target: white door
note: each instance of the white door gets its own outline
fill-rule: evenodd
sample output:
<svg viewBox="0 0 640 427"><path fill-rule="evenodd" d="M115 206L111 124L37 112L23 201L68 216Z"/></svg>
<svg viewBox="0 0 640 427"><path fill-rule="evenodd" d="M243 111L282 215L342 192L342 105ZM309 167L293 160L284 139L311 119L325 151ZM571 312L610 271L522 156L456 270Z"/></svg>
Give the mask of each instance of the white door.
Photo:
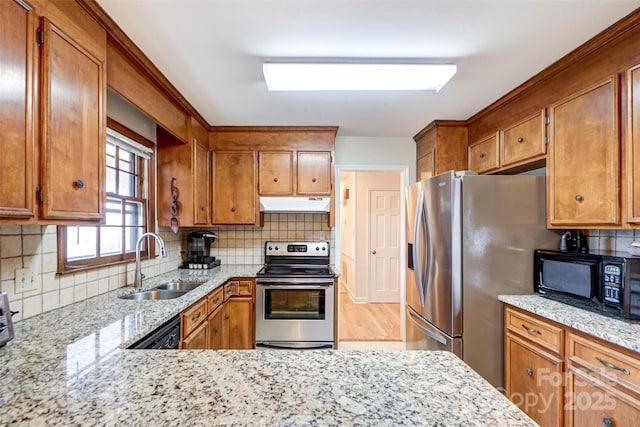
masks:
<svg viewBox="0 0 640 427"><path fill-rule="evenodd" d="M401 226L400 207L401 199L399 190L371 190L369 194L369 234L370 238L369 269L369 302L376 303L400 303L400 234Z"/></svg>

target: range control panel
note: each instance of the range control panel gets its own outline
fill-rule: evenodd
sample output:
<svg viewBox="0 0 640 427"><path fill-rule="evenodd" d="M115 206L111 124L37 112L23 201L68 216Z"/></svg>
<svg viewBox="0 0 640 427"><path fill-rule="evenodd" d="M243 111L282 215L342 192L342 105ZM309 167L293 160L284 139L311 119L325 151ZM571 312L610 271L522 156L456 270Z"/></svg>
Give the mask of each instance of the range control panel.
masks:
<svg viewBox="0 0 640 427"><path fill-rule="evenodd" d="M283 256L289 257L294 256L299 256L312 257L316 256L325 257L329 257L329 242L324 241L318 242L283 242L267 241L265 244L265 253L266 257Z"/></svg>
<svg viewBox="0 0 640 427"><path fill-rule="evenodd" d="M604 263L602 271L603 276L601 281L602 285L602 299L605 304L612 305L618 307L622 307L623 287L623 266L620 264Z"/></svg>

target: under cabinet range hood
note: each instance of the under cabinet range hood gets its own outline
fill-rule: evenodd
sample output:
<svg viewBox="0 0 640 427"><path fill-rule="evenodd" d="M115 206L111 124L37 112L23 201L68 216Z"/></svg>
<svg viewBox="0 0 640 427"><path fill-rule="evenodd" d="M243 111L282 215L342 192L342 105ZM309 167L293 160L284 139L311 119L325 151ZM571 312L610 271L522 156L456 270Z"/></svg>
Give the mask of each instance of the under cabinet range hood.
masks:
<svg viewBox="0 0 640 427"><path fill-rule="evenodd" d="M260 211L265 212L330 212L330 197L260 197Z"/></svg>

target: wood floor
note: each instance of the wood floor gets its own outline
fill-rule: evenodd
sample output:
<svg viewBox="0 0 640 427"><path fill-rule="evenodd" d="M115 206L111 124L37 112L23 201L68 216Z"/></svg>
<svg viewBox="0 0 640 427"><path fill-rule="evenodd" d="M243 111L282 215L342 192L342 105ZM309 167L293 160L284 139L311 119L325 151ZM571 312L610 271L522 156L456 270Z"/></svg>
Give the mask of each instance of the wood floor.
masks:
<svg viewBox="0 0 640 427"><path fill-rule="evenodd" d="M401 341L400 322L400 305L396 303L354 304L346 292L340 292L339 310L340 314L339 337L339 341Z"/></svg>

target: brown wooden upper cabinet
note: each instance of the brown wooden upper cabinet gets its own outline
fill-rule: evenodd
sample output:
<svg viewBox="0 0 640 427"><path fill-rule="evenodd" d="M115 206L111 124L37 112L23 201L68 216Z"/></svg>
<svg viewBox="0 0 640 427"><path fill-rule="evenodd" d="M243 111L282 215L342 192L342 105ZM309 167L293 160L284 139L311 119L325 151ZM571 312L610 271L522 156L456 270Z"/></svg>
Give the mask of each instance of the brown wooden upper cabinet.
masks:
<svg viewBox="0 0 640 427"><path fill-rule="evenodd" d="M213 216L213 223L223 225L256 225L258 218L255 181L256 157L254 151L215 151L213 155L213 197L214 201Z"/></svg>
<svg viewBox="0 0 640 427"><path fill-rule="evenodd" d="M550 145L547 166L548 189L547 218L549 227L616 225L620 223L620 195L619 188L620 166L620 143L618 118L619 110L619 99L618 76L613 77L573 94L554 104L549 108L550 116L549 133Z"/></svg>
<svg viewBox="0 0 640 427"><path fill-rule="evenodd" d="M546 120L545 109L524 119L503 130L500 131L500 167L504 168L516 166L525 162L530 162L534 159L545 156L546 152L545 124Z"/></svg>
<svg viewBox="0 0 640 427"><path fill-rule="evenodd" d="M532 164L546 157L546 119L545 108L514 123L496 132L469 144L469 168L479 173L509 173L519 167Z"/></svg>
<svg viewBox="0 0 640 427"><path fill-rule="evenodd" d="M293 194L293 151L259 151L259 194L270 196L288 196Z"/></svg>
<svg viewBox="0 0 640 427"><path fill-rule="evenodd" d="M0 187L0 216L3 221L58 223L96 222L103 219L106 122L106 31L95 21L87 17L75 2L64 2L53 6L50 1L34 0L30 4L20 1L0 1L2 43L0 47L0 77L4 83L0 89L0 102L3 106L0 116L3 132L2 177ZM40 129L38 145L35 137L37 129ZM16 92L22 95L16 99Z"/></svg>
<svg viewBox="0 0 640 427"><path fill-rule="evenodd" d="M624 153L626 161L626 179L627 185L621 189L626 192L627 200L627 207L626 212L627 222L634 224L640 224L640 63L630 68L627 72L626 78L627 86L628 112L627 135L629 142Z"/></svg>
<svg viewBox="0 0 640 427"><path fill-rule="evenodd" d="M478 173L488 173L497 170L500 166L498 154L499 138L499 133L494 133L470 144L468 149L469 169L470 169Z"/></svg>
<svg viewBox="0 0 640 427"><path fill-rule="evenodd" d="M427 126L412 138L416 141L416 155L417 159L416 166L416 174L417 180L422 180L450 170L467 170L467 130L465 122L461 121L450 121L436 120Z"/></svg>
<svg viewBox="0 0 640 427"><path fill-rule="evenodd" d="M297 195L330 195L332 188L331 172L332 160L332 153L328 151L299 151L297 154Z"/></svg>

